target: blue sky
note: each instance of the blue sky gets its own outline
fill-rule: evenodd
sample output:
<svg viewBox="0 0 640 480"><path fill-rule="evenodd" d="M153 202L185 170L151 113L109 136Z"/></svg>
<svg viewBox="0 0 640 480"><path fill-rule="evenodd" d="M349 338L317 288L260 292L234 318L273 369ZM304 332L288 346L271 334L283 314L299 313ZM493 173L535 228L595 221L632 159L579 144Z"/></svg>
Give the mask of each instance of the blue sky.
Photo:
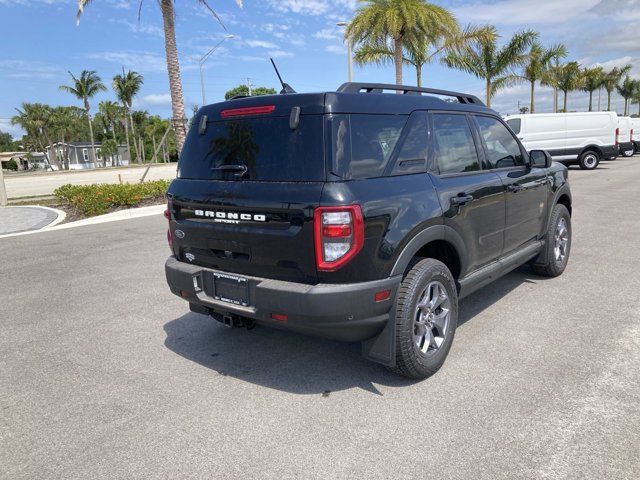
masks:
<svg viewBox="0 0 640 480"><path fill-rule="evenodd" d="M75 23L76 3L72 0L0 0L0 23L3 28L0 58L0 129L19 136L20 130L8 124L21 102L43 102L55 105L80 104L68 94L58 90L58 86L69 81L67 70L78 73L83 69L96 70L107 84L124 67L144 74L145 82L136 107L168 117L170 112L161 18L157 1L143 2L141 22L137 21L138 1L102 0L90 3L78 27ZM205 74L208 103L221 99L225 91L249 79L256 86L279 86L267 58L274 57L286 81L299 91L333 90L346 79L346 50L335 22L352 18L358 2L353 0L245 0L242 10L233 0L210 0L210 4L221 16L229 33L234 35L207 61ZM494 24L505 39L518 29L532 28L540 32L542 41L549 43L562 42L567 45L571 60L578 60L584 65L603 64L607 67L628 63L640 64L640 31L635 24L640 18L640 0L448 0L434 3L453 9L460 23ZM176 3L177 34L187 109L201 102L197 59L219 41L227 31L195 0L183 0ZM427 66L424 73L428 86L468 91L482 96L482 81L435 63ZM528 86L518 85L498 93L493 106L504 114L517 110L518 101L528 104ZM393 82L393 69L369 66L354 69L354 80L361 81ZM552 109L550 91L541 88L537 97L538 112ZM570 95L569 107L573 109L586 109L586 96L580 92ZM408 68L404 71L406 83L414 83L414 71ZM111 91L93 100L95 108L100 100L114 98ZM622 109L622 100L616 94L614 108ZM634 67L633 76L637 76L640 70Z"/></svg>

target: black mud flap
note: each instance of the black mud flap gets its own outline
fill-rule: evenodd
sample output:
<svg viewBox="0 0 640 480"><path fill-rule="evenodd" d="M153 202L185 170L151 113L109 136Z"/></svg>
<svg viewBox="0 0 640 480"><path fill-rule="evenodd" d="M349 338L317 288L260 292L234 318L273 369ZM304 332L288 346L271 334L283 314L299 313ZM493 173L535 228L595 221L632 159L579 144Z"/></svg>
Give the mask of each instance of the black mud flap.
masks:
<svg viewBox="0 0 640 480"><path fill-rule="evenodd" d="M391 313L385 327L377 336L362 342L362 355L367 359L384 365L388 367L395 367L396 363L396 328L394 315ZM392 308L392 313L396 310Z"/></svg>

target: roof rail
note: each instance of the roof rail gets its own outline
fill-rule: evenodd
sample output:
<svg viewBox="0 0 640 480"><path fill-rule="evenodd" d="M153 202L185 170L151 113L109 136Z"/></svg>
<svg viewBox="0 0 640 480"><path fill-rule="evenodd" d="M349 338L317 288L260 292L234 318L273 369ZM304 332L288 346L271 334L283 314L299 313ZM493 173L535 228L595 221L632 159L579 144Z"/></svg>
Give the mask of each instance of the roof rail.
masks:
<svg viewBox="0 0 640 480"><path fill-rule="evenodd" d="M401 91L404 95L417 95L426 94L446 96L456 98L460 104L471 104L484 106L483 102L475 96L459 92L402 85L375 83L368 83L348 82L341 85L336 92L345 93L381 93L385 90Z"/></svg>

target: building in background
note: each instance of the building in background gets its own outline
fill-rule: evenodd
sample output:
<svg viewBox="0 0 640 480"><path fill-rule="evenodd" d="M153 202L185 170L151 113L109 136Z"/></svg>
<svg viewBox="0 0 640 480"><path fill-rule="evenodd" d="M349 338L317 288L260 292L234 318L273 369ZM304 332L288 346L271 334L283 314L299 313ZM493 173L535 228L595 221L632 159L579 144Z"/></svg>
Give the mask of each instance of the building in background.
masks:
<svg viewBox="0 0 640 480"><path fill-rule="evenodd" d="M95 143L95 148L96 158L94 158L93 150L90 142L74 142L64 143L60 142L52 145L53 149L56 153L61 169L68 165L69 170L90 169L100 167L123 166L129 165L130 161L126 145L118 145L117 149L117 153L110 155L103 155L100 142Z"/></svg>

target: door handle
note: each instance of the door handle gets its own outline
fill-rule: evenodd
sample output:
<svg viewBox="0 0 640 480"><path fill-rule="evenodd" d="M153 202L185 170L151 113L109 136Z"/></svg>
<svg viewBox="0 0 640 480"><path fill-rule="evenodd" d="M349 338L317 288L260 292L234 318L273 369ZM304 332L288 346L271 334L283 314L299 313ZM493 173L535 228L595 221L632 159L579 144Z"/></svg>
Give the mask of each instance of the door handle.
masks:
<svg viewBox="0 0 640 480"><path fill-rule="evenodd" d="M452 197L451 197L450 201L452 206L462 206L467 204L473 200L473 196L472 195L468 195L464 193L461 193L456 196Z"/></svg>
<svg viewBox="0 0 640 480"><path fill-rule="evenodd" d="M516 193L524 189L523 188L521 185L517 185L511 184L512 185L508 185L507 189L509 192Z"/></svg>

